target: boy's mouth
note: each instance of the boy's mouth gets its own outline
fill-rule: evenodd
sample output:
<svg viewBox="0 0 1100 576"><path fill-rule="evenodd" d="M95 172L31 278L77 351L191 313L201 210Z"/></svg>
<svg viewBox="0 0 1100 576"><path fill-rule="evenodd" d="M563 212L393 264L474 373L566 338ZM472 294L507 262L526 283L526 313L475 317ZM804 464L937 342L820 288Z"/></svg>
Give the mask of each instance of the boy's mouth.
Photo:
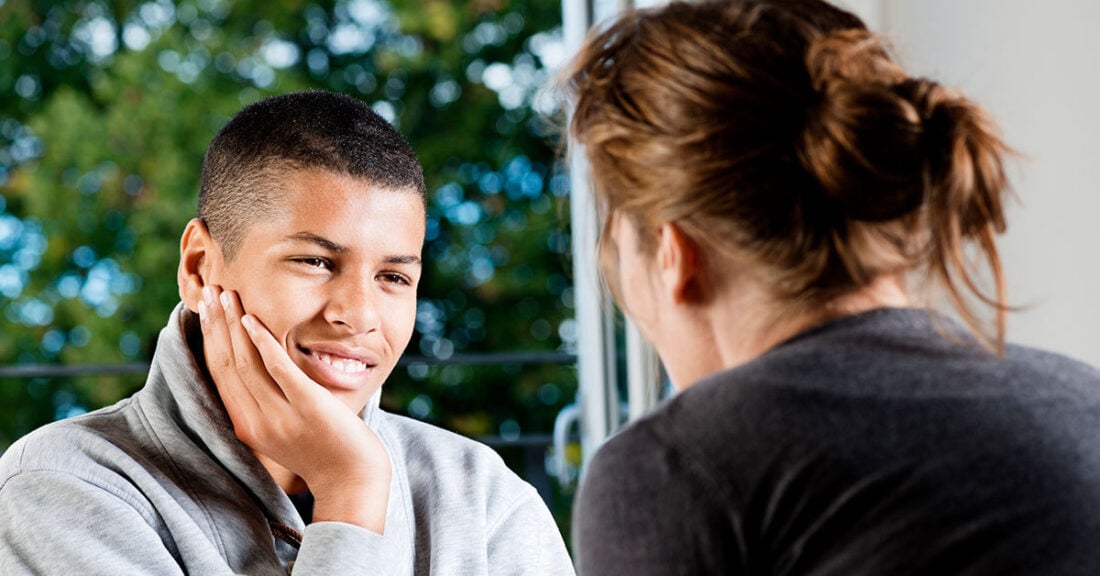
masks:
<svg viewBox="0 0 1100 576"><path fill-rule="evenodd" d="M322 352L313 351L311 353L315 358L339 371L350 374L363 372L367 369L367 365L363 362L355 359L342 357Z"/></svg>

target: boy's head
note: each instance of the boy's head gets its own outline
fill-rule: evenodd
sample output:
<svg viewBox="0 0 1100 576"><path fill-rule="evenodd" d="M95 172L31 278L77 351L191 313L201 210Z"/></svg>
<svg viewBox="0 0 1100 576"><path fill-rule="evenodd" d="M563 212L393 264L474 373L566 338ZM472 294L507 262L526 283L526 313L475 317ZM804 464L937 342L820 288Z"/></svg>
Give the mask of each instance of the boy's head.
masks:
<svg viewBox="0 0 1100 576"><path fill-rule="evenodd" d="M413 150L398 131L363 103L350 97L329 92L310 91L275 96L250 105L238 113L213 139L204 158L198 209L198 216L221 247L227 260L233 259L249 225L257 220L270 217L278 207L282 179L288 172L317 169L370 182L379 187L414 192L424 199L425 187L422 168Z"/></svg>
<svg viewBox="0 0 1100 576"><path fill-rule="evenodd" d="M273 97L243 109L213 140L204 163L198 216L189 223L182 237L178 278L181 298L187 307L196 311L206 285L236 291L245 310L262 322L304 373L358 412L389 375L411 337L415 321L416 291L422 268L420 255L425 231L425 191L421 166L403 136L361 102L342 96L318 91Z"/></svg>

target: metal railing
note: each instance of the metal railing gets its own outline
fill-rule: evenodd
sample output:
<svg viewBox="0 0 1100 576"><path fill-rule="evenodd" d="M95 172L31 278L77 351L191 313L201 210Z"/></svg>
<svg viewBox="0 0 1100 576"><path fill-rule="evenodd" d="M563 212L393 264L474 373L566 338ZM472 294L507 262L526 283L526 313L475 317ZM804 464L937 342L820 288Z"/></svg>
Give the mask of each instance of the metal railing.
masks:
<svg viewBox="0 0 1100 576"><path fill-rule="evenodd" d="M568 468L560 463L564 461L564 442L578 440L575 434L565 439L560 432L554 434L521 434L515 437L506 437L497 435L479 436L474 439L498 451L519 449L523 451L523 476L539 493L548 504L552 495L554 478L563 485L569 483L576 474L569 474ZM501 352L456 354L446 358L412 355L402 356L398 362L398 366L420 365L461 365L465 366L492 365L568 365L577 363L577 355L565 352ZM134 376L146 374L151 366L146 361L114 364L78 364L64 365L42 364L21 364L0 366L0 379L64 378L94 376Z"/></svg>
<svg viewBox="0 0 1100 576"><path fill-rule="evenodd" d="M562 352L505 352L503 353L479 353L457 354L444 358L410 355L402 356L397 365L404 366L419 364L430 365L444 364L473 366L477 365L540 364L561 365L576 364L577 354ZM62 365L40 364L20 364L0 366L0 378L44 378L90 376L116 376L144 374L148 372L149 364L144 362L114 364L82 364Z"/></svg>

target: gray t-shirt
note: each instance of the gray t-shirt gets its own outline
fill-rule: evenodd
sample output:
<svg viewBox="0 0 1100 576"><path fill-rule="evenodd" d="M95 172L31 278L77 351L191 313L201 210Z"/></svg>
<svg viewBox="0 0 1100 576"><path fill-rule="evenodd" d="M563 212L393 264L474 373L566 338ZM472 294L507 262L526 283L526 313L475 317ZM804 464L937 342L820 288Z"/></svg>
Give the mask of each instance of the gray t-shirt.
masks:
<svg viewBox="0 0 1100 576"><path fill-rule="evenodd" d="M706 378L609 441L594 457L576 502L573 534L579 575L761 574L778 575L1100 574L1100 372L1090 366L1052 354L1011 345L1002 358L960 341L962 331L947 320L914 309L883 309L835 321L801 334L746 365Z"/></svg>

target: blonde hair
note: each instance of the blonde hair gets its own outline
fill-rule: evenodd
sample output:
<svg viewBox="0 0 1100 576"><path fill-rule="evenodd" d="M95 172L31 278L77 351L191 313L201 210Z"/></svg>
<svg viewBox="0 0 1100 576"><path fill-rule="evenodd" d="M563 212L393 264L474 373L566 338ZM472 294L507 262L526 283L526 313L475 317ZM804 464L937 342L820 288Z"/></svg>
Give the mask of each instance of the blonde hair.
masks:
<svg viewBox="0 0 1100 576"><path fill-rule="evenodd" d="M624 213L643 230L663 222L676 222L695 242L721 251L730 247L758 262L776 297L793 305L815 306L865 286L881 276L923 269L942 286L960 315L985 344L1003 349L1005 313L1004 281L994 237L1005 229L1003 202L1008 187L1002 158L1008 151L984 111L955 91L927 79L911 77L891 60L881 41L855 16L819 0L745 0L724 2L676 3L657 9L630 12L588 38L564 76L574 107L569 131L590 162L598 209L606 232L613 213ZM983 291L965 251L973 241L995 284L992 295ZM996 314L993 335L985 333L972 299L991 305ZM601 239L603 256L610 247Z"/></svg>

